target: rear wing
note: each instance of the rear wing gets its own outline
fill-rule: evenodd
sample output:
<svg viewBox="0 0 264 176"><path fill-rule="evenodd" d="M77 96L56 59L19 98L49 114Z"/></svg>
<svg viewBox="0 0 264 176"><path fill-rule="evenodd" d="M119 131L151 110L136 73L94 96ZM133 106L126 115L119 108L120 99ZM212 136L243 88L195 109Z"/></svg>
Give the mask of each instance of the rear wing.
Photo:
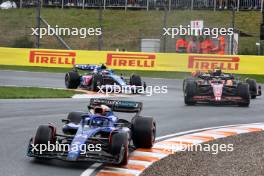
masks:
<svg viewBox="0 0 264 176"><path fill-rule="evenodd" d="M142 110L143 104L142 102L129 101L117 100L104 99L96 98L92 98L91 100L90 98L90 103L89 107L92 108L96 106L104 105L108 106L113 110L111 111L120 112L134 113L138 113Z"/></svg>
<svg viewBox="0 0 264 176"><path fill-rule="evenodd" d="M100 70L100 66L96 65L84 64L77 64L79 65L74 65L73 69L78 70L76 69L83 70L92 71L99 68Z"/></svg>
<svg viewBox="0 0 264 176"><path fill-rule="evenodd" d="M74 65L73 69L75 70L79 69L80 70L85 70L89 71L98 70L104 70L108 68L103 64L99 65L84 64L77 64L75 65Z"/></svg>

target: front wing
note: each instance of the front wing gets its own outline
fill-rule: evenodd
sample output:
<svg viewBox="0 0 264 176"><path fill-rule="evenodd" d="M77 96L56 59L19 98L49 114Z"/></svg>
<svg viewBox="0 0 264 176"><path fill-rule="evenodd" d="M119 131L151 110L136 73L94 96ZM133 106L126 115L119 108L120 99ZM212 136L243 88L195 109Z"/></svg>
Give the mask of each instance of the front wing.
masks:
<svg viewBox="0 0 264 176"><path fill-rule="evenodd" d="M246 102L246 100L238 96L222 96L220 100L218 100L213 96L193 96L192 99L199 102L203 102L216 103L225 103L229 104L227 103L233 104Z"/></svg>
<svg viewBox="0 0 264 176"><path fill-rule="evenodd" d="M97 152L85 152L85 154L80 154L77 160L74 161L100 162L98 163L101 163L118 164L121 162L123 155L122 157L123 150L120 151L120 154L116 155L113 155L102 150L103 151ZM72 161L67 159L68 153L68 151L46 151L41 153L37 151L33 151L33 145L32 147L33 142L33 138L31 138L28 145L27 152L27 156L30 157L40 158L47 159L57 159L67 161Z"/></svg>

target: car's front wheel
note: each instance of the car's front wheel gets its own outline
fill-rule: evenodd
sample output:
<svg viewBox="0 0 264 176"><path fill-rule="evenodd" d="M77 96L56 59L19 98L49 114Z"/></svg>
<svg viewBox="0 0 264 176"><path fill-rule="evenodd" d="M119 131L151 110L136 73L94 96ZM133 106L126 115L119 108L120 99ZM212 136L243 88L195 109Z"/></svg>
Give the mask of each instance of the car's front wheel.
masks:
<svg viewBox="0 0 264 176"><path fill-rule="evenodd" d="M43 147L41 147L42 145L46 145L45 148L47 151L49 143L50 144L55 144L56 137L55 139L56 134L56 130L55 128L48 125L40 125L37 130L36 134L33 141L36 146L36 147L39 151L42 150L41 152L46 152L45 151L45 150L43 151ZM42 159L41 155L40 157L37 157L35 158Z"/></svg>
<svg viewBox="0 0 264 176"><path fill-rule="evenodd" d="M197 87L197 85L195 81L196 80L189 80L185 82L186 86L185 84L184 93L184 101L186 105L194 105L197 103L195 102L197 101L193 100L193 96L195 96Z"/></svg>
<svg viewBox="0 0 264 176"><path fill-rule="evenodd" d="M91 90L96 92L97 91L99 90L102 85L102 80L103 80L102 76L98 75L94 75L92 81L91 86Z"/></svg>
<svg viewBox="0 0 264 176"><path fill-rule="evenodd" d="M136 148L151 148L153 145L155 141L156 133L156 123L153 118L143 117L137 117L132 123L132 135L133 143Z"/></svg>
<svg viewBox="0 0 264 176"><path fill-rule="evenodd" d="M112 135L110 148L110 152L114 155L119 155L120 157L120 161L118 165L126 165L128 161L128 134L124 132L120 132Z"/></svg>

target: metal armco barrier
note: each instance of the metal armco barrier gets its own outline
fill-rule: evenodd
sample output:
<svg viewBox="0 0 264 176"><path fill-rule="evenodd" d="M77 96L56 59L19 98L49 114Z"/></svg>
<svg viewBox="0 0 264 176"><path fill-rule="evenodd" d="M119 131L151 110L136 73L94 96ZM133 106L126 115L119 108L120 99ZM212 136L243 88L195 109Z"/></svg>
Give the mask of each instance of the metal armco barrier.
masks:
<svg viewBox="0 0 264 176"><path fill-rule="evenodd" d="M128 52L95 51L72 50L30 49L6 48L0 48L0 65L36 66L51 67L72 67L73 64L99 64L104 63L109 67L114 69L131 70L167 71L190 72L200 70L211 70L217 67L221 67L226 72L244 74L259 74L264 75L264 56L222 55L213 55L191 54L161 53L150 53Z"/></svg>

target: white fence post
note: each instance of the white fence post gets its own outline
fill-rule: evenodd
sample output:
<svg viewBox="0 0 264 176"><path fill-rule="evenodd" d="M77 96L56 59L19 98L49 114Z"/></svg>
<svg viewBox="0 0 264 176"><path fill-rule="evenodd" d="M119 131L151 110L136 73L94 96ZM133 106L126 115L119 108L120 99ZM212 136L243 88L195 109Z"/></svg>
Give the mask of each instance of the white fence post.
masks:
<svg viewBox="0 0 264 176"><path fill-rule="evenodd" d="M214 0L214 11L216 11L216 0Z"/></svg>
<svg viewBox="0 0 264 176"><path fill-rule="evenodd" d="M264 0L262 0L261 3L261 13L263 10L263 2Z"/></svg>

